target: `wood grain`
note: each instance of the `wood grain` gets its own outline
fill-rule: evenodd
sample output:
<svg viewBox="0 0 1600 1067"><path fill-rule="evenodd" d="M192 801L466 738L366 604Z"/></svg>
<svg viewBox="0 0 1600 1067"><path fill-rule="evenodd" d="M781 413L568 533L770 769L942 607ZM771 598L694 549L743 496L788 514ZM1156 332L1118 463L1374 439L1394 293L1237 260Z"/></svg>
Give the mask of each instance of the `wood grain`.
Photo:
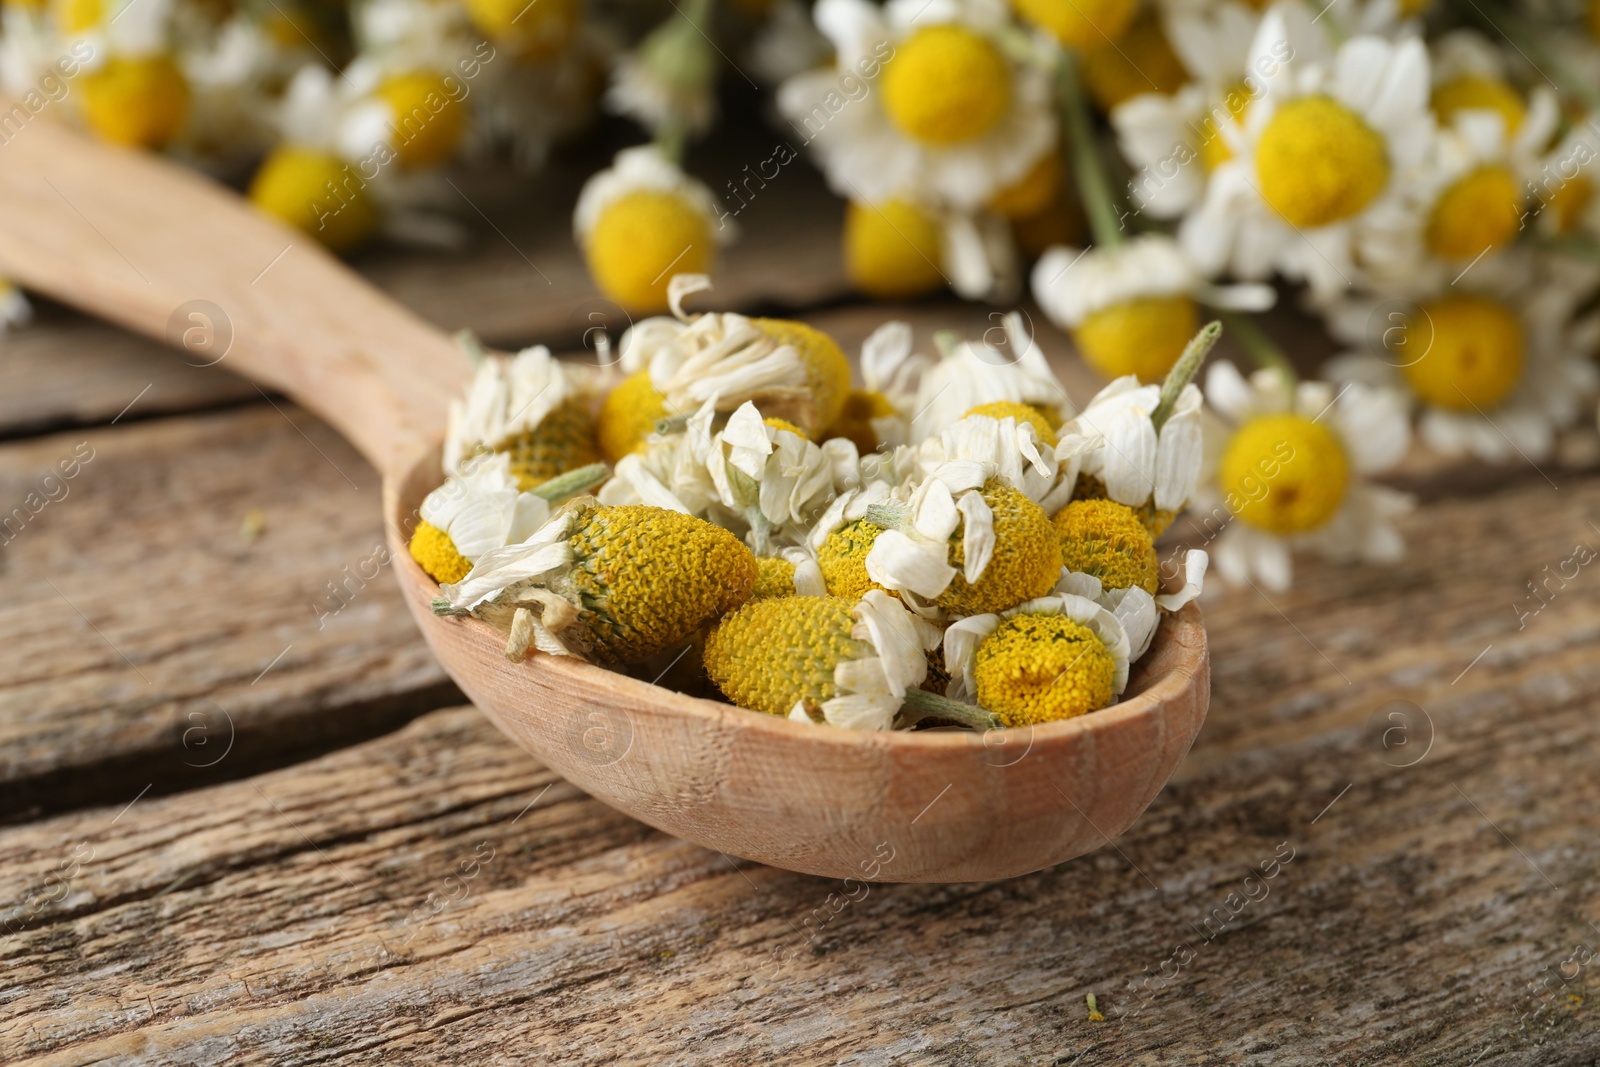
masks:
<svg viewBox="0 0 1600 1067"><path fill-rule="evenodd" d="M0 832L0 901L13 902L0 1035L20 1063L157 1060L290 1064L382 1057L431 1062L550 1063L919 1063L1580 1065L1600 1055L1592 1005L1600 989L1593 894L1600 797L1591 762L1600 737L1599 610L1577 582L1519 631L1504 599L1550 555L1565 559L1600 507L1600 483L1520 484L1483 501L1447 500L1409 527L1414 561L1404 581L1387 572L1302 567L1300 590L1267 606L1248 590L1209 607L1218 663L1212 721L1167 791L1115 846L1021 880L941 887L838 883L738 863L648 830L571 790L465 710L433 713L392 736L288 769L179 796L126 801ZM1402 746L1368 721L1396 698L1420 707ZM1106 1022L1088 1020L1084 994L1096 994Z"/></svg>
<svg viewBox="0 0 1600 1067"><path fill-rule="evenodd" d="M375 473L334 433L291 405L259 403L219 414L157 420L37 438L0 447L0 568L7 594L0 606L0 811L11 817L36 806L53 809L144 785L159 770L162 791L195 785L235 731L241 752L214 774L387 729L455 692L416 635L388 570ZM258 537L247 539L243 525L252 511L265 523Z"/></svg>

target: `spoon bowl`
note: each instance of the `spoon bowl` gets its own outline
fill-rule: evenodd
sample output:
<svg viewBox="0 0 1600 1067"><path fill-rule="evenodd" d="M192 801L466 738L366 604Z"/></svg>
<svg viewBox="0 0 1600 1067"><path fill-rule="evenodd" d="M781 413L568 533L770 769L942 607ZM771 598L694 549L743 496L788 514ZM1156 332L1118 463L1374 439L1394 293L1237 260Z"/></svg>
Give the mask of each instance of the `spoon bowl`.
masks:
<svg viewBox="0 0 1600 1067"><path fill-rule="evenodd" d="M976 882L1024 874L1090 852L1124 831L1154 799L1191 745L1208 707L1209 668L1200 611L1192 604L1162 622L1119 705L1079 718L1018 730L866 733L798 723L675 692L568 656L506 660L503 635L476 619L433 616L437 587L405 551L422 498L442 481L438 457L448 399L464 387L471 367L450 339L374 290L306 237L257 214L226 189L152 157L97 144L46 122L32 122L7 144L0 174L0 274L80 309L194 351L194 324L213 349L196 353L291 397L338 428L382 474L384 518L394 569L408 605L433 652L477 706L509 737L594 797L654 827L724 853L810 874L864 881Z"/></svg>

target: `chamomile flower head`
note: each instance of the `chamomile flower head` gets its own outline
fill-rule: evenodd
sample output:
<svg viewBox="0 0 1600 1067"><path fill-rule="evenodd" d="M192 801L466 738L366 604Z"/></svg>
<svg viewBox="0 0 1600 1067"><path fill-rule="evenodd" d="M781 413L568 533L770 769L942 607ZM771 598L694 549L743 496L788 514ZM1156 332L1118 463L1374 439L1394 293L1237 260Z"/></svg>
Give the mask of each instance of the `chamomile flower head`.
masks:
<svg viewBox="0 0 1600 1067"><path fill-rule="evenodd" d="M850 388L850 364L836 342L821 330L792 320L747 317L734 313L687 314L681 305L684 296L710 287L705 276L680 275L672 282L671 305L675 318L658 317L635 324L622 339L624 369L647 368L651 383L671 412L686 413L715 398L717 410L729 412L746 403L755 403L766 416L781 418L802 428L808 436L817 436L837 419Z"/></svg>
<svg viewBox="0 0 1600 1067"><path fill-rule="evenodd" d="M835 67L790 78L779 90L778 104L785 117L812 143L831 184L840 195L878 205L904 196L968 211L982 207L994 194L1020 180L1057 141L1049 73L1040 66L1011 57L1001 43L1008 15L998 0L893 0L882 9L866 0L821 0L813 10L818 27L835 45Z"/></svg>
<svg viewBox="0 0 1600 1067"><path fill-rule="evenodd" d="M1064 389L1052 371L1019 314L1006 315L1003 331L991 329L983 339L949 345L940 359L927 365L920 375L910 428L910 441L914 444L936 435L975 406L997 402L1023 403L1058 416L1070 410Z"/></svg>
<svg viewBox="0 0 1600 1067"><path fill-rule="evenodd" d="M688 176L652 145L622 150L611 167L592 176L582 188L574 213L575 235L596 285L608 297L631 312L658 312L668 309L668 285L675 274L707 274L714 266L717 249L733 240L737 233L730 219L723 218L710 191L702 183Z"/></svg>
<svg viewBox="0 0 1600 1067"><path fill-rule="evenodd" d="M1109 707L1127 686L1130 658L1130 640L1120 621L1111 611L1082 596L1069 594L1038 597L999 614L989 613L957 621L944 632L944 658L950 675L947 697L976 704L998 716L1005 727L1036 725L1078 716Z"/></svg>
<svg viewBox="0 0 1600 1067"><path fill-rule="evenodd" d="M1017 426L1025 424L1032 427L1039 442L1046 447L1053 450L1057 442L1055 431L1061 423L1059 414L1017 402L997 401L977 405L965 413L963 419L973 416L982 416L995 420L1012 419ZM1051 414L1057 414L1052 424Z"/></svg>
<svg viewBox="0 0 1600 1067"><path fill-rule="evenodd" d="M1054 323L1069 331L1085 360L1108 379L1131 374L1145 381L1160 380L1172 367L1200 326L1199 299L1213 306L1259 311L1272 306L1274 291L1267 285L1218 286L1207 283L1175 240L1163 234L1146 234L1117 245L1082 250L1059 247L1048 250L1035 265L1032 276L1034 295Z"/></svg>
<svg viewBox="0 0 1600 1067"><path fill-rule="evenodd" d="M101 138L116 144L148 148L162 148L178 135L189 113L191 92L177 59L172 33L173 5L167 0L122 0L93 7L96 17L85 18L81 25L67 25L71 36L89 41L92 51L81 78L81 105L84 122Z"/></svg>
<svg viewBox="0 0 1600 1067"><path fill-rule="evenodd" d="M1135 0L1021 0L1012 0L1014 8L1023 19L1045 31L1067 48L1084 49L1117 43L1126 33L1140 8Z"/></svg>
<svg viewBox="0 0 1600 1067"><path fill-rule="evenodd" d="M895 520L876 537L866 559L866 573L873 581L908 600L916 607L958 616L1000 611L1043 594L1053 586L1062 566L1056 532L1041 507L1011 485L987 472L982 463L959 461L946 464L927 477L898 508L882 510ZM878 510L867 516L876 520Z"/></svg>
<svg viewBox="0 0 1600 1067"><path fill-rule="evenodd" d="M1428 446L1446 455L1471 454L1492 463L1521 458L1536 462L1551 454L1557 430L1572 425L1599 383L1591 356L1600 342L1600 316L1581 310L1590 288L1588 268L1577 268L1575 280L1563 264L1521 246L1481 262L1452 285L1416 303L1403 322L1406 345L1383 352L1357 351L1331 361L1328 372L1336 379L1401 390L1421 409L1417 432ZM1358 336L1367 302L1354 302L1328 323L1338 336Z"/></svg>
<svg viewBox="0 0 1600 1067"><path fill-rule="evenodd" d="M638 662L686 642L702 627L743 604L750 596L758 574L754 556L732 533L703 520L674 511L642 505L610 506L575 500L523 541L486 552L463 580L441 588L443 613L469 612L508 624L513 638L507 652L519 659L530 645L546 652L576 654L607 664Z"/></svg>
<svg viewBox="0 0 1600 1067"><path fill-rule="evenodd" d="M425 498L419 510L421 520L410 542L410 553L434 580L447 584L460 581L469 572L472 562L491 550L524 540L547 522L551 511L546 499L523 490L512 472L510 457L502 452L476 455Z"/></svg>
<svg viewBox="0 0 1600 1067"><path fill-rule="evenodd" d="M782 549L778 555L757 557L757 578L751 599L790 596L821 597L828 595L816 558L806 548L790 547Z"/></svg>
<svg viewBox="0 0 1600 1067"><path fill-rule="evenodd" d="M1208 276L1227 270L1246 280L1264 279L1273 270L1307 282L1314 296L1324 299L1356 283L1377 238L1401 223L1408 206L1403 193L1428 156L1435 126L1428 105L1428 55L1423 42L1415 38L1394 42L1366 35L1348 38L1327 61L1305 58L1319 49L1299 39L1318 34L1298 5L1278 4L1263 19L1252 45L1250 83L1258 89L1239 118L1221 124L1220 134L1231 155L1211 172L1204 201L1182 221L1178 237L1196 266Z"/></svg>
<svg viewBox="0 0 1600 1067"><path fill-rule="evenodd" d="M583 0L542 0L534 5L521 0L464 0L465 10L477 30L492 41L524 60L545 60L557 55L579 34L585 6Z"/></svg>
<svg viewBox="0 0 1600 1067"><path fill-rule="evenodd" d="M742 708L853 729L889 730L907 690L921 685L926 673L925 647L937 641L937 631L912 615L895 599L877 590L854 602L836 597L789 596L755 600L722 620L707 636L705 654L706 671L724 695Z"/></svg>
<svg viewBox="0 0 1600 1067"><path fill-rule="evenodd" d="M628 375L607 394L602 403L596 421L598 443L606 460L616 465L624 456L644 448L657 423L669 414L665 398L652 385L648 368L641 368Z"/></svg>
<svg viewBox="0 0 1600 1067"><path fill-rule="evenodd" d="M1071 497L1075 467L1064 471L1055 454L1056 438L1047 418L1035 407L1004 401L982 405L914 448L896 453L907 475L918 481L951 463L979 464L986 473L999 477L1050 512Z"/></svg>
<svg viewBox="0 0 1600 1067"><path fill-rule="evenodd" d="M1102 499L1072 501L1051 520L1058 533L1063 564L1068 570L1093 576L1109 589L1140 588L1152 596L1157 592L1159 581L1159 564L1151 535L1137 514L1125 505Z"/></svg>
<svg viewBox="0 0 1600 1067"><path fill-rule="evenodd" d="M488 356L481 362L464 399L452 400L443 458L446 472L455 470L467 457L486 451L508 454L512 473L526 490L560 474L598 461L592 398L544 346L533 346L512 357Z"/></svg>
<svg viewBox="0 0 1600 1067"><path fill-rule="evenodd" d="M1063 427L1056 453L1062 462L1075 461L1078 471L1073 493L1080 499L1104 498L1131 507L1154 537L1160 535L1195 494L1203 459L1201 416L1203 400L1198 386L1185 385L1169 417L1158 430L1151 418L1159 405L1161 389L1159 385L1141 385L1134 376L1124 376L1104 387L1077 417Z"/></svg>
<svg viewBox="0 0 1600 1067"><path fill-rule="evenodd" d="M862 455L881 450L891 450L908 443L910 413L914 406L921 375L928 365L927 358L913 353L912 335L909 323L889 322L877 328L863 343L860 360L862 387L851 389L847 394L839 416L822 434L823 438L843 437L852 441Z"/></svg>
<svg viewBox="0 0 1600 1067"><path fill-rule="evenodd" d="M1187 549L1175 577L1182 576L1182 585L1174 592L1153 595L1139 584L1118 588L1106 584L1090 573L1064 569L1051 595L1075 595L1091 600L1115 615L1129 637L1130 661L1137 662L1150 647L1163 613L1176 613L1201 595L1209 562L1208 553L1198 549Z"/></svg>
<svg viewBox="0 0 1600 1067"><path fill-rule="evenodd" d="M1353 384L1339 390L1322 382L1304 382L1292 388L1278 371L1260 370L1246 380L1229 362L1212 365L1206 383L1206 401L1222 417L1209 444L1209 479L1202 488L1204 505L1224 509L1231 518L1212 550L1223 578L1237 585L1257 580L1273 591L1289 588L1291 548L1312 549L1335 561L1395 562L1403 553L1403 544L1392 522L1411 508L1411 497L1362 479L1390 468L1404 456L1410 433L1403 397L1396 393Z"/></svg>
<svg viewBox="0 0 1600 1067"><path fill-rule="evenodd" d="M904 299L937 291L947 283L941 267L944 240L938 213L905 198L890 198L874 205L856 200L848 201L843 234L843 254L846 274L853 286L867 295L881 299Z"/></svg>

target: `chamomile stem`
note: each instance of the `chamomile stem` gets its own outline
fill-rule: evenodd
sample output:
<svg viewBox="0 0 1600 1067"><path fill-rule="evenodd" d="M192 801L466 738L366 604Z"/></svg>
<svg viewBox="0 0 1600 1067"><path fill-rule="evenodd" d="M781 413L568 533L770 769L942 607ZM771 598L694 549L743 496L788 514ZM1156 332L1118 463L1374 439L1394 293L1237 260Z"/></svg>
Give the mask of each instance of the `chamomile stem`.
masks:
<svg viewBox="0 0 1600 1067"><path fill-rule="evenodd" d="M911 710L905 717L912 723L928 718L937 718L952 721L976 730L995 729L1003 726L997 716L977 706L956 701L919 689L910 689L904 695L904 707Z"/></svg>
<svg viewBox="0 0 1600 1067"><path fill-rule="evenodd" d="M664 436L685 432L688 426L689 417L681 414L658 419L654 426L654 433Z"/></svg>
<svg viewBox="0 0 1600 1067"><path fill-rule="evenodd" d="M1499 4L1493 3L1478 4L1474 2L1471 6L1480 19L1511 42L1535 66L1538 71L1565 93L1581 102L1589 111L1600 111L1600 89L1577 76L1545 46L1544 41L1525 20Z"/></svg>
<svg viewBox="0 0 1600 1067"><path fill-rule="evenodd" d="M1077 60L1068 49L1059 51L1058 68L1059 93L1071 144L1073 169L1096 246L1109 247L1122 243L1124 235L1109 176L1094 136L1091 113L1083 91Z"/></svg>
<svg viewBox="0 0 1600 1067"><path fill-rule="evenodd" d="M1185 386L1189 384L1222 333L1222 323L1213 321L1201 329L1191 340L1163 382L1158 403L1150 417L1157 434L1170 417Z"/></svg>
<svg viewBox="0 0 1600 1067"><path fill-rule="evenodd" d="M564 473L546 481L531 490L533 494L553 503L559 500L582 493L603 483L611 474L610 468L604 463L595 463Z"/></svg>
<svg viewBox="0 0 1600 1067"><path fill-rule="evenodd" d="M1291 387L1298 381L1297 376L1291 363L1282 351L1259 326L1246 315L1213 309L1214 312L1258 366L1280 372Z"/></svg>
<svg viewBox="0 0 1600 1067"><path fill-rule="evenodd" d="M1551 251L1583 259L1596 264L1600 264L1600 244L1586 238L1574 236L1549 237L1539 243Z"/></svg>
<svg viewBox="0 0 1600 1067"><path fill-rule="evenodd" d="M453 338L475 367L483 364L488 357L488 353L474 332L469 329L461 329L454 334Z"/></svg>

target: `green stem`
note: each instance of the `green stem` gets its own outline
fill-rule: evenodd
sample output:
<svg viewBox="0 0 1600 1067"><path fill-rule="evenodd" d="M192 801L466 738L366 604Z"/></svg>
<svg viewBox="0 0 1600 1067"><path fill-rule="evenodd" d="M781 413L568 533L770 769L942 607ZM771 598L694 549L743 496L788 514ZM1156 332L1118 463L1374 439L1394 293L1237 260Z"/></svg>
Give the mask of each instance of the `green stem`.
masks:
<svg viewBox="0 0 1600 1067"><path fill-rule="evenodd" d="M579 494L599 485L610 477L612 470L604 463L595 463L564 473L546 481L529 491L545 500L554 503L565 498Z"/></svg>
<svg viewBox="0 0 1600 1067"><path fill-rule="evenodd" d="M453 334L453 339L469 358L474 367L482 365L488 357L488 353L474 332L469 329L462 329Z"/></svg>
<svg viewBox="0 0 1600 1067"><path fill-rule="evenodd" d="M1600 264L1600 245L1582 236L1568 236L1546 238L1538 242L1550 251L1587 260L1592 263Z"/></svg>
<svg viewBox="0 0 1600 1067"><path fill-rule="evenodd" d="M1247 316L1212 308L1213 312L1233 335L1245 351L1259 367L1274 370L1282 374L1291 388L1295 385L1298 379L1292 364L1281 350L1261 328Z"/></svg>
<svg viewBox="0 0 1600 1067"><path fill-rule="evenodd" d="M1222 323L1213 321L1201 329L1191 340L1164 380L1157 406L1150 416L1153 426L1158 435L1171 414L1185 386L1189 384L1222 333Z"/></svg>
<svg viewBox="0 0 1600 1067"><path fill-rule="evenodd" d="M920 689L911 689L904 694L904 704L911 712L905 717L909 724L929 718L937 718L955 722L976 730L985 730L1001 728L1002 724L997 716L977 706L960 702Z"/></svg>
<svg viewBox="0 0 1600 1067"><path fill-rule="evenodd" d="M657 420L654 427L654 433L664 436L685 432L688 426L689 417L685 415L675 415L662 418Z"/></svg>
<svg viewBox="0 0 1600 1067"><path fill-rule="evenodd" d="M1591 111L1600 112L1600 89L1573 74L1565 65L1546 48L1541 38L1525 20L1498 4L1486 2L1481 5L1476 2L1469 5L1481 20L1513 44L1541 74L1556 84L1561 91L1578 100Z"/></svg>
<svg viewBox="0 0 1600 1067"><path fill-rule="evenodd" d="M1121 217L1108 173L1100 156L1093 129L1093 119L1080 81L1077 59L1063 48L1058 57L1058 88L1072 152L1073 170L1096 246L1111 247L1124 241Z"/></svg>

